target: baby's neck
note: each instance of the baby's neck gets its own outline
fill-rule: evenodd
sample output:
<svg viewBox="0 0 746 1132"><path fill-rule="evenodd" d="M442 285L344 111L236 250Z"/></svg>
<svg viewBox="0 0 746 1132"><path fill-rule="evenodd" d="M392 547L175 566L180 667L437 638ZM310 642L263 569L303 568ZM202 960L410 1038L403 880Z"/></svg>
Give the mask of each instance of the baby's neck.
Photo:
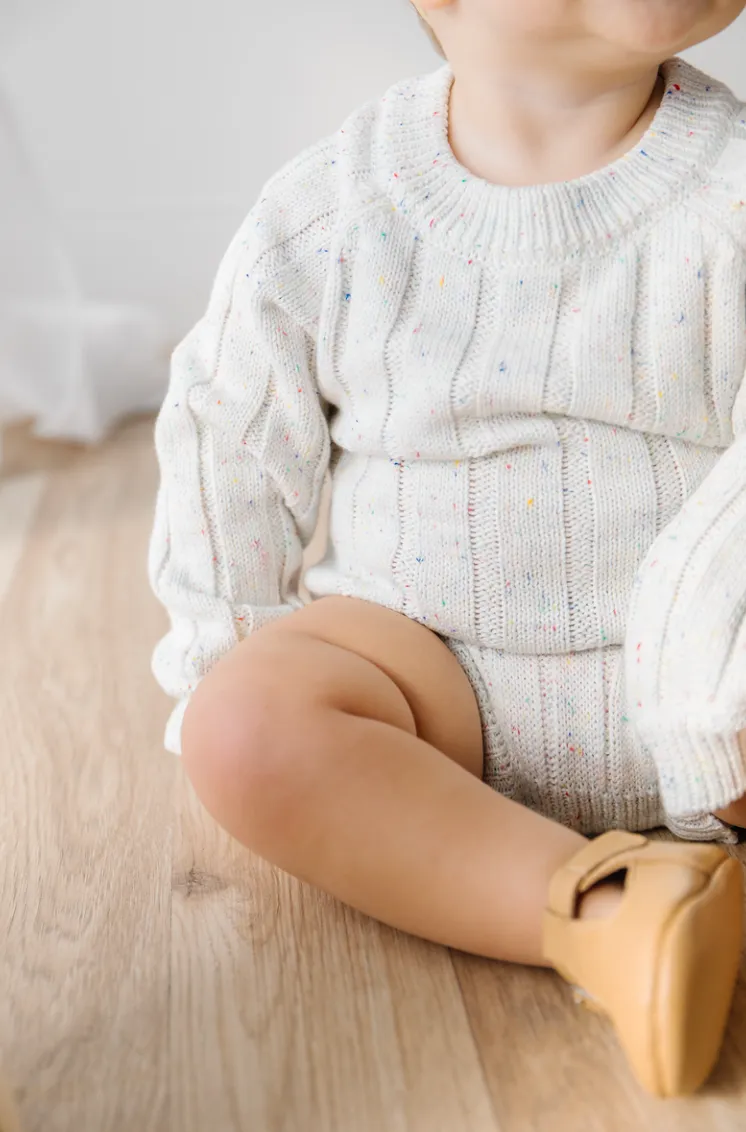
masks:
<svg viewBox="0 0 746 1132"><path fill-rule="evenodd" d="M500 185L519 186L574 180L607 165L635 147L647 131L662 101L665 84L655 69L615 85L566 85L550 82L516 81L515 76L480 75L466 68L463 74L456 70L451 99L449 127L450 144L458 160L476 176Z"/></svg>

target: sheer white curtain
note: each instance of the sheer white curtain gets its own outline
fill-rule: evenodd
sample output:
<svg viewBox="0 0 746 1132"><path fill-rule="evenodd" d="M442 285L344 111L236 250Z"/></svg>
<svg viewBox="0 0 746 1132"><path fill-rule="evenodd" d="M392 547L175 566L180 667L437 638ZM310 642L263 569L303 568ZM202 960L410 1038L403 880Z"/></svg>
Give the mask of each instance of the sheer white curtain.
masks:
<svg viewBox="0 0 746 1132"><path fill-rule="evenodd" d="M131 412L157 408L165 387L168 351L163 326L154 314L138 307L87 301L82 293L55 216L54 202L49 199L27 149L10 94L3 86L3 52L13 36L33 34L42 11L46 18L62 0L4 0L0 8L0 424L31 417L36 435L92 442L102 439L115 421Z"/></svg>

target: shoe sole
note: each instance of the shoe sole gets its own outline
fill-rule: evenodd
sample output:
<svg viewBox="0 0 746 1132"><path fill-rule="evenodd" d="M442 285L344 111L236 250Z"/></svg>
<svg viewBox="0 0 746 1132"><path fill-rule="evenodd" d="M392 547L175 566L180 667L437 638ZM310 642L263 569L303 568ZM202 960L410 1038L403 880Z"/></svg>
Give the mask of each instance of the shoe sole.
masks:
<svg viewBox="0 0 746 1132"><path fill-rule="evenodd" d="M743 901L741 865L730 857L715 870L705 890L682 905L668 926L661 944L660 960L651 1011L654 1065L638 1068L653 1092L660 1096L669 1097L692 1094L706 1081L718 1059L731 1007L739 969L743 935Z"/></svg>

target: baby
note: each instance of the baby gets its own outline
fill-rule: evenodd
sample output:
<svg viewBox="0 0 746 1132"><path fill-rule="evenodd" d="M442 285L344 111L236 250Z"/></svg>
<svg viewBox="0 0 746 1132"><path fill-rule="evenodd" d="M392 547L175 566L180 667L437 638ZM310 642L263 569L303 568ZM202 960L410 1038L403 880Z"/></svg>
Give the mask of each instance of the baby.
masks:
<svg viewBox="0 0 746 1132"><path fill-rule="evenodd" d="M448 60L434 72L396 85L272 177L222 260L206 314L175 352L170 387L155 428L161 480L149 558L150 579L172 622L152 661L157 680L178 702L165 735L207 809L236 839L274 864L386 923L445 945L497 959L553 967L611 1019L639 1080L661 1096L692 1092L707 1078L719 1051L736 979L741 943L741 869L714 841L731 839L746 813L746 108L724 85L683 61L678 53L728 27L746 5L744 0L421 0L419 11ZM315 531L326 473L332 482L329 550L306 578L312 604L299 598L302 552ZM640 834L663 824L689 841L670 844Z"/></svg>

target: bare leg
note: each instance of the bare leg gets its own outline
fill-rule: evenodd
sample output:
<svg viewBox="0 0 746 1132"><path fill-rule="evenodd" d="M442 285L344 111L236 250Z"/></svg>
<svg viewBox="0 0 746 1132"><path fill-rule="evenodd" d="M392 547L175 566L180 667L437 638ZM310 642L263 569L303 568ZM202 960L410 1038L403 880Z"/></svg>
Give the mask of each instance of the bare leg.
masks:
<svg viewBox="0 0 746 1132"><path fill-rule="evenodd" d="M490 957L542 966L542 917L551 875L583 846L585 838L496 794L481 782L482 740L477 705L467 680L450 651L428 630L392 612L352 599L326 599L254 635L217 666L198 689L184 721L183 748L185 767L205 807L233 836L266 859L379 920L430 940ZM599 889L589 896L583 913L601 914L610 907L609 890Z"/></svg>

